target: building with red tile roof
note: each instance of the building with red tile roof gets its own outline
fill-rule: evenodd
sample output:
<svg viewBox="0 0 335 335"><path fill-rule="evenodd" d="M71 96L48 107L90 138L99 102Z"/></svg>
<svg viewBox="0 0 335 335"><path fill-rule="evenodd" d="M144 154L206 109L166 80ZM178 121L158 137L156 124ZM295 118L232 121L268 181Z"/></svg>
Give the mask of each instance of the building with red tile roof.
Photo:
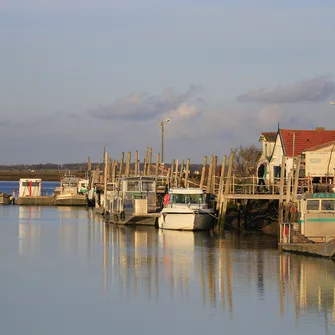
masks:
<svg viewBox="0 0 335 335"><path fill-rule="evenodd" d="M296 157L300 155L305 151L310 148L322 145L330 142L335 141L335 130L326 130L323 128L317 128L314 130L301 130L283 129L279 129L279 137L280 135L283 150L283 154L288 157Z"/></svg>
<svg viewBox="0 0 335 335"><path fill-rule="evenodd" d="M285 170L289 172L292 168L294 163L294 159L310 149L319 150L319 146L329 146L330 142L335 141L335 130L327 130L323 127L319 127L314 130L281 129L278 129L272 154L269 160L268 173L268 179L273 180L279 176L281 168L283 155L286 156L285 165Z"/></svg>

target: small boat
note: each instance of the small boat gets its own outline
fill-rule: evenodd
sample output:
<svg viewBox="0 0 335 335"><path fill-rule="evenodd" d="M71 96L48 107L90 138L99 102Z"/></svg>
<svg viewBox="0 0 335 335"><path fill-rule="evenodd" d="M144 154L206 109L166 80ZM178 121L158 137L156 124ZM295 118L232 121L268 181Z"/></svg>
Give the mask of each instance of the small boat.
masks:
<svg viewBox="0 0 335 335"><path fill-rule="evenodd" d="M316 256L329 257L335 258L335 193L325 192L319 192L317 193L306 193L299 197L295 208L289 209L290 214L287 222L281 222L280 227L280 239L278 245L281 250L296 253L302 253Z"/></svg>
<svg viewBox="0 0 335 335"><path fill-rule="evenodd" d="M8 205L13 203L14 198L13 196L6 193L0 192L0 205Z"/></svg>
<svg viewBox="0 0 335 335"><path fill-rule="evenodd" d="M158 226L163 229L184 230L208 230L213 229L217 220L214 209L209 207L205 200L205 196L201 188L171 188L164 197L164 207L161 211L158 220Z"/></svg>
<svg viewBox="0 0 335 335"><path fill-rule="evenodd" d="M87 194L78 194L79 186L79 180L77 177L70 175L66 175L61 179L60 184L59 193L55 195L55 205L62 206L88 206Z"/></svg>
<svg viewBox="0 0 335 335"><path fill-rule="evenodd" d="M106 204L104 204L106 220L107 222L111 223L127 225L150 225L154 226L159 215L156 209L156 178L149 176L135 176L133 177L123 177L114 183L108 183L107 185Z"/></svg>

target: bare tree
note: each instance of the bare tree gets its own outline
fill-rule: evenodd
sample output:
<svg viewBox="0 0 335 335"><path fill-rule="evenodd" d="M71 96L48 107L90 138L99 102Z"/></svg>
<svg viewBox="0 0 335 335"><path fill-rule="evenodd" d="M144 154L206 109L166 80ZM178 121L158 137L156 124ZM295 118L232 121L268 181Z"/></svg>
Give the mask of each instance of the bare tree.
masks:
<svg viewBox="0 0 335 335"><path fill-rule="evenodd" d="M261 155L261 150L254 145L250 145L247 147L240 146L231 150L234 154L233 170L236 176L241 177L247 177L256 174L257 166L259 160Z"/></svg>

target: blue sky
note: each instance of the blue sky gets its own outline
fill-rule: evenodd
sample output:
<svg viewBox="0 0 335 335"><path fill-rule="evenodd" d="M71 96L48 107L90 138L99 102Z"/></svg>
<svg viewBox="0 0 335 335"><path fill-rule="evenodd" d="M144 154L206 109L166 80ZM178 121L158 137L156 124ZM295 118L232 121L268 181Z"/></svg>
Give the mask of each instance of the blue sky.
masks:
<svg viewBox="0 0 335 335"><path fill-rule="evenodd" d="M204 155L216 154L220 157L239 145L258 144L259 133L263 131L276 131L279 121L281 128L312 129L318 126L334 129L335 108L327 103L335 99L334 60L335 2L329 1L284 1L272 6L268 1L173 0L168 2L149 0L117 0L73 1L2 0L0 4L0 38L1 46L0 69L0 138L2 145L0 151L2 164L51 162L58 163L86 161L88 155L95 161L101 161L105 142L112 157L119 158L121 152L140 150L142 157L146 146L152 146L154 153L160 152L160 121L168 117L172 120L165 128L165 161L190 158L194 162L201 162Z"/></svg>

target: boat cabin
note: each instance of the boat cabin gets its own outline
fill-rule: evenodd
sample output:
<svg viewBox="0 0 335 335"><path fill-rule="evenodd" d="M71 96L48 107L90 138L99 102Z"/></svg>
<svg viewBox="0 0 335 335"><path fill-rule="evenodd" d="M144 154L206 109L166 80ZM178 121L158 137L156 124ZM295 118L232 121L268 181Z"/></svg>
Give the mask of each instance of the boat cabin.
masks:
<svg viewBox="0 0 335 335"><path fill-rule="evenodd" d="M165 207L178 207L187 205L188 206L205 207L207 206L205 196L201 188L173 188L169 190L167 200L166 198L164 199Z"/></svg>
<svg viewBox="0 0 335 335"><path fill-rule="evenodd" d="M123 211L127 214L133 213L137 214L152 213L156 212L156 181L155 177L145 176L137 176L135 177L124 177L119 182L107 184L107 208L109 208L111 212L121 212ZM121 188L117 188L119 184Z"/></svg>
<svg viewBox="0 0 335 335"><path fill-rule="evenodd" d="M60 180L60 193L63 194L78 194L78 190L79 184L78 178L71 176L66 176Z"/></svg>
<svg viewBox="0 0 335 335"><path fill-rule="evenodd" d="M89 180L87 179L80 179L78 182L78 194L83 194L88 193L89 184Z"/></svg>
<svg viewBox="0 0 335 335"><path fill-rule="evenodd" d="M34 196L41 196L42 179L35 179L37 178L32 179L24 178L26 179L20 179L19 182L19 197Z"/></svg>
<svg viewBox="0 0 335 335"><path fill-rule="evenodd" d="M309 194L304 194L299 202L298 222L300 226L300 232L305 236L310 239L317 241L321 239L326 239L329 237L335 237L335 193L307 193Z"/></svg>

